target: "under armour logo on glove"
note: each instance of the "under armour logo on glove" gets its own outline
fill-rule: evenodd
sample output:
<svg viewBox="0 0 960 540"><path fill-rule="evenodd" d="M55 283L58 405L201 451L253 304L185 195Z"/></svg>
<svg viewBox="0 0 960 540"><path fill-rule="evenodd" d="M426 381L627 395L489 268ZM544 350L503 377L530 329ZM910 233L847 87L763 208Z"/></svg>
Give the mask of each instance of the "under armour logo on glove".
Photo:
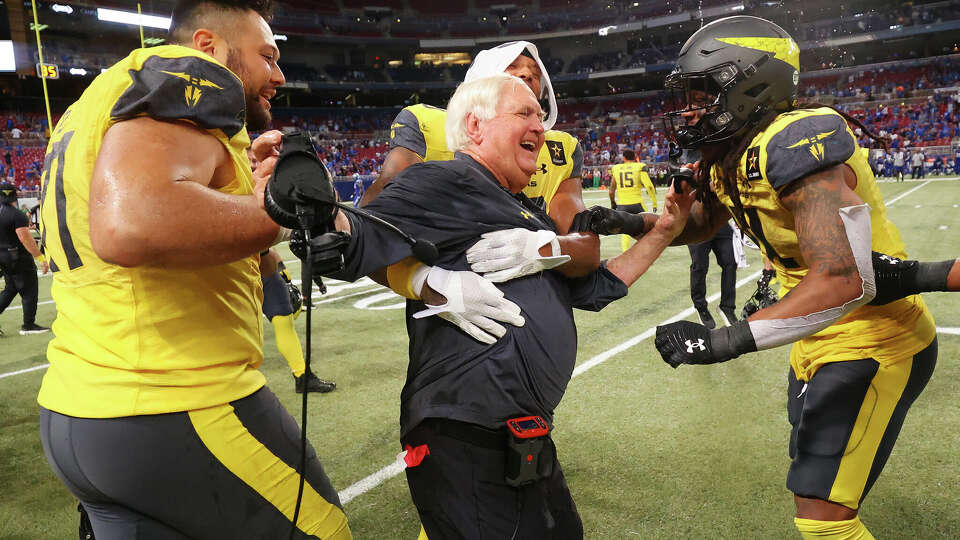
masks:
<svg viewBox="0 0 960 540"><path fill-rule="evenodd" d="M683 320L656 327L655 345L665 362L675 368L682 364L710 364L727 361L744 352L756 350L747 321L741 321L732 326L722 328L711 331L701 324Z"/></svg>
<svg viewBox="0 0 960 540"><path fill-rule="evenodd" d="M899 259L885 254L881 254L878 258L882 261L884 261L895 265L901 262L903 262Z"/></svg>
<svg viewBox="0 0 960 540"><path fill-rule="evenodd" d="M691 354L694 352L694 347L701 351L705 351L706 347L703 339L697 339L696 343L691 340L686 340L687 350L688 353Z"/></svg>

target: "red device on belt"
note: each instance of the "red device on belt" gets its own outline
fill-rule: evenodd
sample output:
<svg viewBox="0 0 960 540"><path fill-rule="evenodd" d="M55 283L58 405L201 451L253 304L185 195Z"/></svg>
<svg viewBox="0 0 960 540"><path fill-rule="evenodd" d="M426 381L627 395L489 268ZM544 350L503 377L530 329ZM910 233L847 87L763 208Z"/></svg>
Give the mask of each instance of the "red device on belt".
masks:
<svg viewBox="0 0 960 540"><path fill-rule="evenodd" d="M515 437L522 439L534 438L543 436L549 434L549 428L544 420L539 416L529 416L510 419L506 422L508 428Z"/></svg>

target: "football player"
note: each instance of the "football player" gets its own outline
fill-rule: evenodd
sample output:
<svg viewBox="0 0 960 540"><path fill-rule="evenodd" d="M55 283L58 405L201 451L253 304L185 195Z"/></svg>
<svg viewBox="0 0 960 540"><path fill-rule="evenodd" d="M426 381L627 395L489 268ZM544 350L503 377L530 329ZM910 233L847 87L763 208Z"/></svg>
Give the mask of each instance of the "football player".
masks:
<svg viewBox="0 0 960 540"><path fill-rule="evenodd" d="M678 242L693 242L708 237L732 216L760 247L775 269L781 285L781 300L728 327L710 331L696 322L682 321L658 327L655 345L669 365L721 363L746 353L792 343L787 403L792 429L787 487L794 493L796 508L795 524L804 538L873 538L858 518L858 508L884 467L910 407L931 377L937 358L936 327L919 294L873 306L877 290L872 251L905 258L905 247L895 226L889 220L872 172L847 122L869 131L855 120L826 106L798 106L799 48L792 38L774 23L754 17L736 16L715 21L696 32L682 47L676 68L665 84L680 100L664 118L670 133L682 147L699 149L703 154L697 170L700 200Z"/></svg>
<svg viewBox="0 0 960 540"><path fill-rule="evenodd" d="M657 205L656 190L646 170L646 164L636 161L635 152L629 148L622 151L623 162L612 166L611 171L612 180L608 191L610 199L611 208L618 209L634 214L645 212L643 204L642 190L646 190L647 195L651 200L653 213L657 213ZM630 244L630 236L621 234L622 251L626 251Z"/></svg>
<svg viewBox="0 0 960 540"><path fill-rule="evenodd" d="M41 231L54 276L51 292L58 308L47 356L50 364L39 392L41 441L52 469L84 506L98 538L275 538L296 529L299 536L350 539L351 534L337 494L310 444L302 447L298 425L267 386L258 368L263 359L259 253L282 238L280 227L264 212L263 191L272 171L279 131L251 142L247 130L262 131L271 123L270 101L286 80L277 64L279 54L270 25L271 0L177 0L171 20L169 45L137 49L96 77L60 119L50 137L43 172ZM249 145L262 162L253 173L245 152ZM296 503L301 470L305 479L301 507ZM297 465L303 448L307 466Z"/></svg>

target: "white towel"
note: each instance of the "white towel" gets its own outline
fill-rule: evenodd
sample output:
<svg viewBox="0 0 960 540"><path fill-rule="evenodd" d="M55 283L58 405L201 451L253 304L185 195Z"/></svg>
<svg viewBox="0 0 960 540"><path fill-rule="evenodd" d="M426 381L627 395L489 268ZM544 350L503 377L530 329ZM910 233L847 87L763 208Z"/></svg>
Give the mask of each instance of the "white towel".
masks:
<svg viewBox="0 0 960 540"><path fill-rule="evenodd" d="M554 126L557 115L557 106L554 91L548 74L545 67L539 57L538 51L535 45L526 41L512 41L479 52L465 75L464 82L469 82L473 80L501 73L526 49L537 63L541 72L541 94L538 99L548 99L549 105L548 115L543 124L544 130L550 130Z"/></svg>

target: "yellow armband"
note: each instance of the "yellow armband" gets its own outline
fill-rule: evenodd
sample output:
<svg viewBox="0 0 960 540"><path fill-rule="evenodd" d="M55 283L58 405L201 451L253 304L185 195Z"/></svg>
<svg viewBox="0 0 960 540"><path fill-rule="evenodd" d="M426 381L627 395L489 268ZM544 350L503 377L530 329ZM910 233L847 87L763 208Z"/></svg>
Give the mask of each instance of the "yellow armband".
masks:
<svg viewBox="0 0 960 540"><path fill-rule="evenodd" d="M419 300L420 296L418 292L413 289L413 278L417 270L423 266L423 263L411 257L390 265L387 269L387 281L390 288L398 294L406 298L414 300Z"/></svg>

